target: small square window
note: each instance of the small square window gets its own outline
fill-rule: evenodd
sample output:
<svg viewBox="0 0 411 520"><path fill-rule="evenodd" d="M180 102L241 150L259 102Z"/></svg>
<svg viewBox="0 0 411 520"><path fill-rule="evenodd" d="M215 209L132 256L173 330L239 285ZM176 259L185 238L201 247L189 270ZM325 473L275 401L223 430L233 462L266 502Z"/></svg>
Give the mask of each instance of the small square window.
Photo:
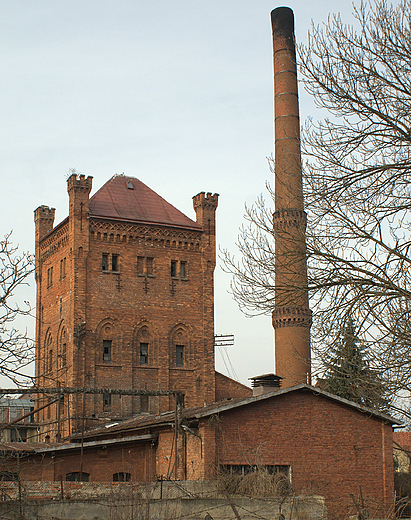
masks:
<svg viewBox="0 0 411 520"><path fill-rule="evenodd" d="M103 252L102 257L102 269L103 271L107 271L108 269L108 254L104 254Z"/></svg>
<svg viewBox="0 0 411 520"><path fill-rule="evenodd" d="M140 343L140 363L141 365L146 364L148 364L148 343Z"/></svg>
<svg viewBox="0 0 411 520"><path fill-rule="evenodd" d="M103 343L103 361L111 361L111 348L112 344L111 340L104 340Z"/></svg>
<svg viewBox="0 0 411 520"><path fill-rule="evenodd" d="M185 279L187 276L186 262L185 261L181 261L180 264L180 277L181 279Z"/></svg>
<svg viewBox="0 0 411 520"><path fill-rule="evenodd" d="M184 345L176 345L176 366L184 367Z"/></svg>
<svg viewBox="0 0 411 520"><path fill-rule="evenodd" d="M113 253L112 258L112 271L118 271L119 269L119 264L118 259L119 261L118 255L114 255Z"/></svg>
<svg viewBox="0 0 411 520"><path fill-rule="evenodd" d="M171 261L170 271L171 277L176 277L177 275L177 261Z"/></svg>

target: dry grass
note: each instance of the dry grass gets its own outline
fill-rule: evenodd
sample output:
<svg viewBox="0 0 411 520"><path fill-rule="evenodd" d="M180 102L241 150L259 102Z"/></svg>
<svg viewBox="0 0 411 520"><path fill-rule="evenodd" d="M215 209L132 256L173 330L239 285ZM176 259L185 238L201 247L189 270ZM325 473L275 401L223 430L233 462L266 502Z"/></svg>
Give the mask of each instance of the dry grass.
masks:
<svg viewBox="0 0 411 520"><path fill-rule="evenodd" d="M264 468L257 467L244 475L238 475L222 470L218 477L219 487L226 490L231 495L238 495L250 497L284 497L292 494L292 488L287 476L281 473L271 474Z"/></svg>

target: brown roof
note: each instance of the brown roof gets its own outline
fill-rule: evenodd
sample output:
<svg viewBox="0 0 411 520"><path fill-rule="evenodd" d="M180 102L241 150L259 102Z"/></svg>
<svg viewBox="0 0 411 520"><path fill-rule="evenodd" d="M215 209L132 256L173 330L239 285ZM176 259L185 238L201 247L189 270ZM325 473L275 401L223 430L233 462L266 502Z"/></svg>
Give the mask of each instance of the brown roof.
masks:
<svg viewBox="0 0 411 520"><path fill-rule="evenodd" d="M198 419L227 411L243 406L252 405L256 402L280 398L284 395L295 392L311 393L318 397L332 400L356 410L369 416L374 416L385 420L392 424L400 424L401 422L384 413L375 410L334 395L322 390L306 384L300 384L295 386L286 388L256 396L244 397L231 399L198 407L187 408L183 410L183 419ZM114 422L98 428L84 432L84 438L93 438L126 432L126 431L144 429L150 427L159 427L172 424L175 420L175 411L169 411L156 415L140 415L121 422ZM81 438L81 434L75 434L71 437L73 441Z"/></svg>
<svg viewBox="0 0 411 520"><path fill-rule="evenodd" d="M115 175L98 190L91 198L89 204L90 216L115 219L136 221L140 222L167 225L199 230L202 228L198 224L189 218L136 178L122 175Z"/></svg>

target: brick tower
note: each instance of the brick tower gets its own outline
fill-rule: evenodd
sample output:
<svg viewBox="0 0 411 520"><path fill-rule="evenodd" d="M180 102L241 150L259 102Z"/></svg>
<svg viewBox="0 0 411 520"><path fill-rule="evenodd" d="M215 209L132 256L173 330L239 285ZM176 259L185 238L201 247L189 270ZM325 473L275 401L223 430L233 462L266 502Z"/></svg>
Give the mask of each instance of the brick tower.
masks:
<svg viewBox="0 0 411 520"><path fill-rule="evenodd" d="M92 178L73 174L68 178L69 216L53 228L55 210L42 205L35 210L36 238L37 323L36 336L36 382L39 387L101 388L179 391L184 392L186 407L215 402L213 277L215 265L215 215L219 195L200 193L193 198L196 222L187 217L136 178L116 175L90 198ZM40 411L38 419L42 423L41 439L53 441L81 429L100 425L108 420L119 420L141 413L159 413L174 408L174 397L101 395L84 394L80 391ZM51 402L55 398L45 396L43 400Z"/></svg>
<svg viewBox="0 0 411 520"><path fill-rule="evenodd" d="M293 11L286 7L280 7L271 12L273 41L274 82L275 140L275 209L273 220L275 235L275 307L272 316L272 320L275 331L275 370L278 375L284 377L282 387L289 387L297 384L310 382L310 336L311 314L308 301L305 235L306 223L306 214L304 210L300 145L300 133Z"/></svg>

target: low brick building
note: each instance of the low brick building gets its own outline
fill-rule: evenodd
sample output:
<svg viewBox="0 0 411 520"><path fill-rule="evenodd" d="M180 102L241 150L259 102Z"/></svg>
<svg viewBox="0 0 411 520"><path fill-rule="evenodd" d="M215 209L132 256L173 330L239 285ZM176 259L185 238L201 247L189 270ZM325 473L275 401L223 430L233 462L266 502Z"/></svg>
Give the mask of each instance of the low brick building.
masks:
<svg viewBox="0 0 411 520"><path fill-rule="evenodd" d="M176 417L174 411L152 416L143 416L84 433L82 451L80 436L73 438L71 443L39 447L20 464L23 480L54 480L79 478L81 460L83 479L93 482L126 481L141 482L158 479L204 480L217 478L220 473L245 474L255 468L263 468L272 473L281 472L290 478L293 493L323 495L326 499L329 517L343 517L350 511L355 512L353 499L362 494L365 507L373 517L383 517L394 503L394 492L392 445L392 418L308 385L300 385L252 397L228 400L206 406L184 409L181 419L177 418L177 440L175 436Z"/></svg>

